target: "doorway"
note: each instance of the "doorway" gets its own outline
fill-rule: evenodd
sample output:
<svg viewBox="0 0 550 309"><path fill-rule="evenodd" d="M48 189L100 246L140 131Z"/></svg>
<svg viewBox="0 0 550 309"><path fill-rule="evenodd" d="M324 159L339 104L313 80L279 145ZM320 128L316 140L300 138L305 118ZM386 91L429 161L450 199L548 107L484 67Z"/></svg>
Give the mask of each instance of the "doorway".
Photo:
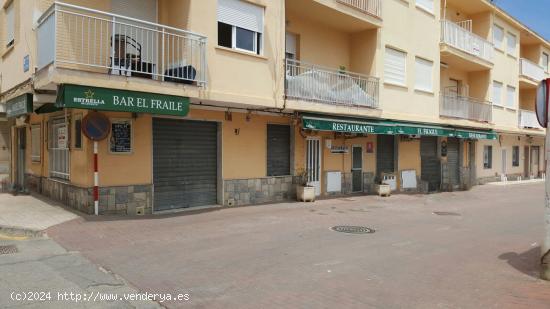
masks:
<svg viewBox="0 0 550 309"><path fill-rule="evenodd" d="M352 171L351 169L352 176L352 192L354 193L363 191L363 159L362 155L363 153L362 146L352 146Z"/></svg>
<svg viewBox="0 0 550 309"><path fill-rule="evenodd" d="M530 175L535 178L539 176L539 170L540 154L540 150L539 146L532 146L531 149L531 171Z"/></svg>
<svg viewBox="0 0 550 309"><path fill-rule="evenodd" d="M506 175L507 173L507 151L506 149L502 149L501 152L501 173L502 175Z"/></svg>
<svg viewBox="0 0 550 309"><path fill-rule="evenodd" d="M523 177L528 178L530 175L530 148L529 146L525 146L524 149L524 173Z"/></svg>
<svg viewBox="0 0 550 309"><path fill-rule="evenodd" d="M321 168L321 142L319 138L308 138L307 141L306 167L307 174L308 184L315 187L315 193L318 197L321 193L320 170Z"/></svg>
<svg viewBox="0 0 550 309"><path fill-rule="evenodd" d="M16 165L15 186L15 190L19 192L25 192L25 180L26 158L26 127L17 128L17 144Z"/></svg>

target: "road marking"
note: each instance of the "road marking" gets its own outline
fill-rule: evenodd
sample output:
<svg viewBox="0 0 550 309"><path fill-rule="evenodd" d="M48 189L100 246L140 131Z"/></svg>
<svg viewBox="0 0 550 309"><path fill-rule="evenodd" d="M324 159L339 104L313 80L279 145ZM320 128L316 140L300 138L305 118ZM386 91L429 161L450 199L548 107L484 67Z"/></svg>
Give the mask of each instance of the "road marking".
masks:
<svg viewBox="0 0 550 309"><path fill-rule="evenodd" d="M30 237L26 236L13 236L2 234L0 232L0 239L9 240L19 241L26 240Z"/></svg>

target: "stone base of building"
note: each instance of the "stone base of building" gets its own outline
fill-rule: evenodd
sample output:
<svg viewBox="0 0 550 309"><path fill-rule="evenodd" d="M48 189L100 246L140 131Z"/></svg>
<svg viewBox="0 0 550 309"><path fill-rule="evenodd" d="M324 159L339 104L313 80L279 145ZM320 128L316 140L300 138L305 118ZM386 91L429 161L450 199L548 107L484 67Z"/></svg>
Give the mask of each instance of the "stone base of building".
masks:
<svg viewBox="0 0 550 309"><path fill-rule="evenodd" d="M232 179L223 181L224 195L224 206L238 206L286 201L296 198L296 186L299 180L293 176L279 176L277 177L272 177L245 179Z"/></svg>
<svg viewBox="0 0 550 309"><path fill-rule="evenodd" d="M100 187L99 214L122 214L131 215L152 213L152 185L133 185L131 186L109 187ZM26 186L29 191L38 193L61 203L71 208L87 214L94 214L93 188L87 188L75 186L65 182L28 174L26 176Z"/></svg>

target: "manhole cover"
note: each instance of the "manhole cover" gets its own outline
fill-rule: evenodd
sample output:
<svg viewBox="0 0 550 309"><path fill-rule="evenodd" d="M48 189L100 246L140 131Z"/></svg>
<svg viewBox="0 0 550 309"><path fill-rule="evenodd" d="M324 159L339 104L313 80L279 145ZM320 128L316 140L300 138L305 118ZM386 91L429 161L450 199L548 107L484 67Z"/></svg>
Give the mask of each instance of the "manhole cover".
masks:
<svg viewBox="0 0 550 309"><path fill-rule="evenodd" d="M16 246L14 245L3 245L5 246L0 246L0 255L6 254L10 254L17 253L18 251Z"/></svg>
<svg viewBox="0 0 550 309"><path fill-rule="evenodd" d="M441 216L461 216L461 214L454 212L437 211L434 211L433 214Z"/></svg>
<svg viewBox="0 0 550 309"><path fill-rule="evenodd" d="M368 234L376 232L374 231L376 230L367 227L359 226L335 226L331 228L333 231L346 233L357 234Z"/></svg>

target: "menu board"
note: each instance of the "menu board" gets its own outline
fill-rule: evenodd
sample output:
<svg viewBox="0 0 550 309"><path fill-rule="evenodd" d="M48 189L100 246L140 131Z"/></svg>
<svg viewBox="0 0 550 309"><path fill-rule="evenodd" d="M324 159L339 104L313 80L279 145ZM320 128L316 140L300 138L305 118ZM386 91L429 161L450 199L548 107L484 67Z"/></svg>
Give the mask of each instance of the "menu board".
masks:
<svg viewBox="0 0 550 309"><path fill-rule="evenodd" d="M130 119L125 121L113 121L111 129L110 152L115 153L132 153L132 140L131 123Z"/></svg>

